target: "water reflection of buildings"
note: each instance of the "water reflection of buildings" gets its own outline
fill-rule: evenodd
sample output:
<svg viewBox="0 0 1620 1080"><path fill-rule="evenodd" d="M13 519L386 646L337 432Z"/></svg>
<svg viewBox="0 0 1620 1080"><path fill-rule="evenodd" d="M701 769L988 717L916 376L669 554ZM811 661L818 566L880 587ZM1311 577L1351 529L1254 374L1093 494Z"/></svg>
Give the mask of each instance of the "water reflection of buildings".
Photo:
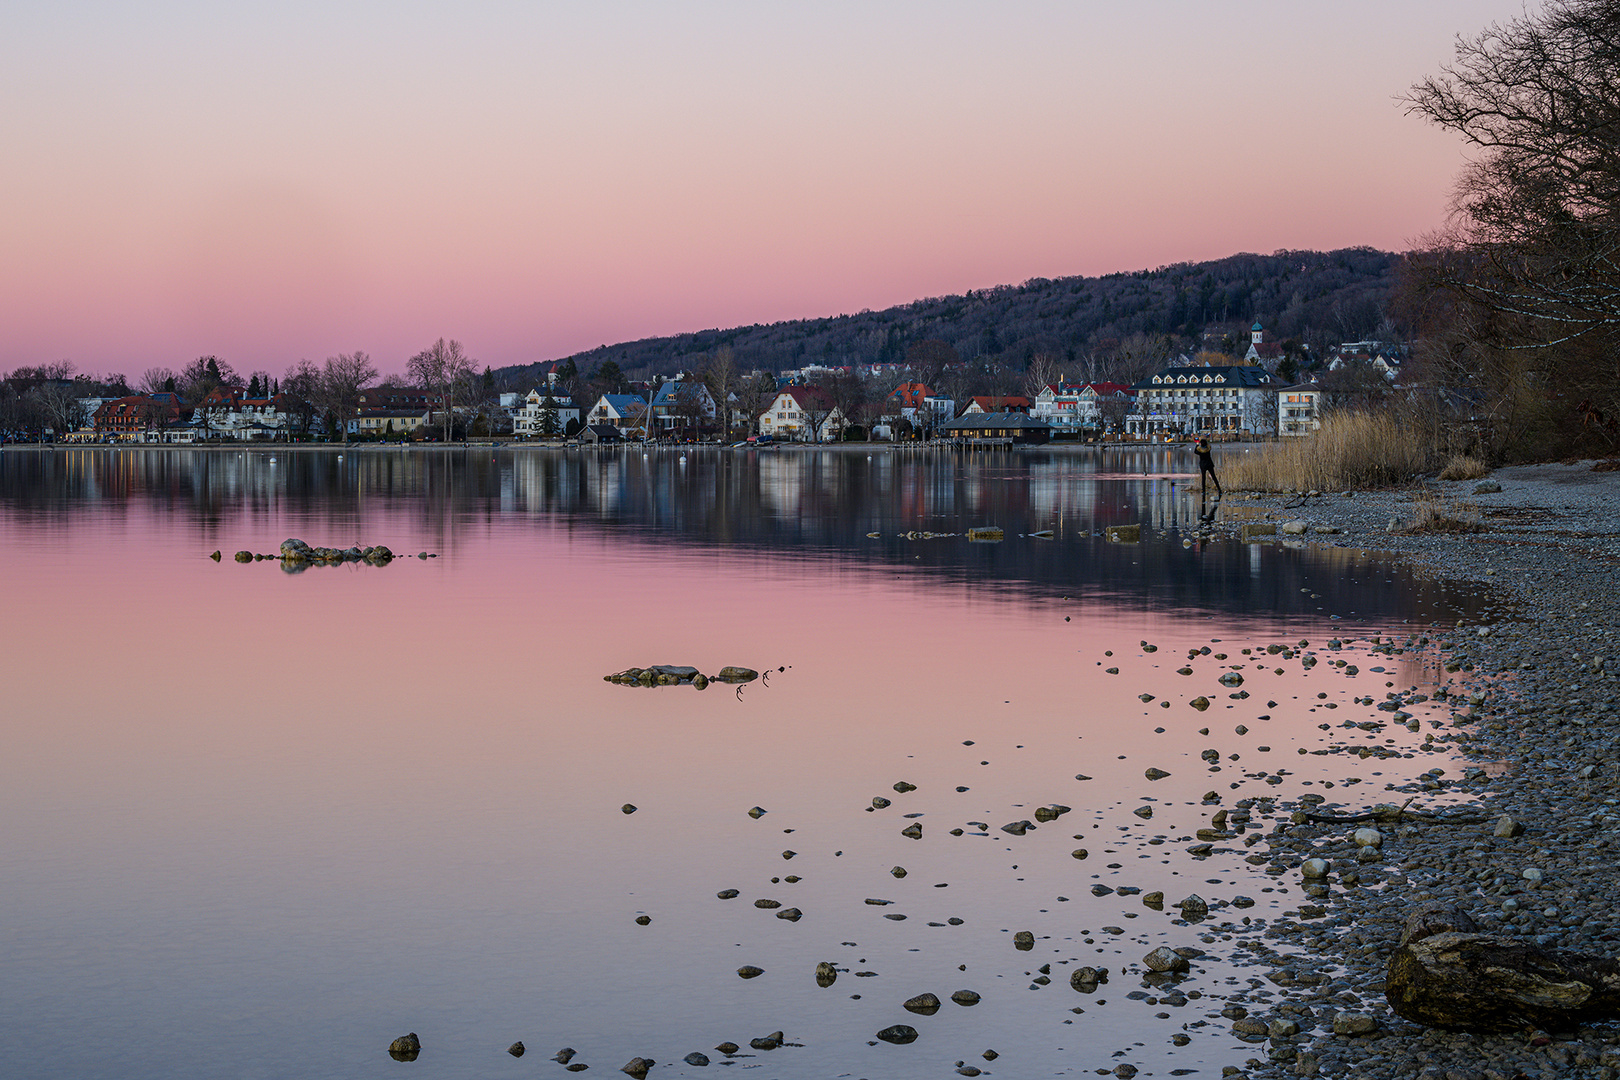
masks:
<svg viewBox="0 0 1620 1080"><path fill-rule="evenodd" d="M1202 508L1195 482L1172 449L1064 452L864 450L557 450L480 448L431 450L225 451L166 448L0 453L0 512L15 519L57 519L71 528L74 513L92 506L109 515L156 511L191 524L210 547L270 544L296 534L318 543L395 542L362 530L410 530L405 542L453 553L458 533L482 529L586 529L667 544L759 551L907 568L987 589L1011 589L1049 597L1108 590L1192 609L1231 608L1314 614L1417 609L1440 602L1441 590L1351 549L1292 550L1279 544L1179 543L1194 536ZM903 539L908 532L960 533L987 524L1006 530L1006 544L920 543ZM1146 523L1149 540L1138 547L1107 544L1097 536L1108 524ZM1053 542L1021 540L1018 534L1055 529Z"/></svg>

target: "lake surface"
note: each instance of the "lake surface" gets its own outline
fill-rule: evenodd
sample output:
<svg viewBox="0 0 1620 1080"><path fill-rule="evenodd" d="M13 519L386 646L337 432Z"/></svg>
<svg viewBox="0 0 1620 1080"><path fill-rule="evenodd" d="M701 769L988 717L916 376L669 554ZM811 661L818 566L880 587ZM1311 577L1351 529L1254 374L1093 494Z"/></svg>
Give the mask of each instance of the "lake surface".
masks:
<svg viewBox="0 0 1620 1080"><path fill-rule="evenodd" d="M0 907L2 1075L101 1077L508 1077L564 1074L548 1057L567 1045L596 1073L648 1056L656 1076L941 1077L960 1060L1004 1076L1080 1075L1128 1061L1150 1075L1213 1075L1264 1050L1236 1041L1217 1014L1226 993L1249 984L1233 944L1300 902L1298 882L1246 862L1238 839L1199 859L1185 851L1213 812L1246 797L1381 800L1383 785L1448 761L1307 753L1353 739L1412 753L1422 734L1340 729L1371 714L1352 702L1435 678L1428 653L1367 654L1367 638L1490 614L1479 597L1353 549L1205 539L1199 501L1189 455L1171 450L1073 452L380 450L7 450L0 454L0 650L7 678L0 720ZM385 544L409 558L288 573L276 562L233 563L235 550L271 553L289 536L320 545ZM655 663L754 667L767 676L745 686L634 688L605 683L604 674ZM1160 944L1206 949L1169 1008L1142 994L1141 956ZM1217 910L1197 926L1098 885L1204 896ZM1111 981L1086 994L1068 982L1078 965L1111 967ZM385 1048L408 1030L421 1035L420 1059L396 1063ZM907 536L1001 527L1003 543ZM1141 521L1142 544L1109 544L1103 528ZM945 1000L937 1015L912 1015L901 1003L927 991ZM1316 652L1360 665L1360 676L1300 660ZM920 1033L906 1046L874 1038L895 1023ZM779 1030L791 1045L755 1051L748 1042ZM1242 663L1243 697L1216 681ZM833 986L816 984L819 961L841 969ZM1054 822L1036 821L1036 807L1072 807ZM1286 643L1289 658L1243 654Z"/></svg>

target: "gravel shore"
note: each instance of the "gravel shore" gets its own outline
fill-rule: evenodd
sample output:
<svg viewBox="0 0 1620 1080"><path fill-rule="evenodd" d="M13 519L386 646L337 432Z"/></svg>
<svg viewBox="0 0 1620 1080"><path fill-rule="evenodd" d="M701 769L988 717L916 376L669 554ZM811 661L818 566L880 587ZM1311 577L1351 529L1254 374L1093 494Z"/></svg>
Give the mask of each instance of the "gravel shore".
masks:
<svg viewBox="0 0 1620 1080"><path fill-rule="evenodd" d="M1456 816L1461 821L1380 821L1381 848L1357 845L1354 825L1306 822L1309 806L1279 807L1265 840L1272 870L1300 882L1305 859L1327 860L1327 877L1303 880L1308 899L1296 918L1273 920L1265 941L1251 946L1272 984L1223 1014L1255 1044L1256 1056L1226 1075L1473 1080L1566 1077L1620 1079L1620 1025L1605 1024L1568 1032L1527 1031L1485 1036L1428 1030L1395 1017L1382 999L1384 968L1410 912L1433 901L1453 902L1472 914L1484 932L1516 936L1555 949L1604 955L1620 952L1616 883L1620 850L1620 680L1615 629L1620 608L1620 474L1583 463L1500 468L1483 482L1428 483L1415 490L1256 497L1232 492L1227 508L1250 507L1241 517L1306 523L1306 533L1278 537L1395 552L1424 564L1438 576L1484 583L1513 617L1492 625L1432 628L1419 640L1385 642L1390 655L1436 650L1446 686L1432 697L1393 693L1385 703L1410 730L1425 730L1438 772L1413 773L1387 800ZM1423 500L1478 519L1484 531L1440 534L1402 533Z"/></svg>

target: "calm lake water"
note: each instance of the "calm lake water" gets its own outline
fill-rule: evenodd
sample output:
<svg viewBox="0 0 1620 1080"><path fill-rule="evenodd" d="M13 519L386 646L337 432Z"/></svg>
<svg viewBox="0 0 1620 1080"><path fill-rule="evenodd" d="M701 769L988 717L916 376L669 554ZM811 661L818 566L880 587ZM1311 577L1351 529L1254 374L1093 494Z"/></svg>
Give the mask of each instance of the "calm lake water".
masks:
<svg viewBox="0 0 1620 1080"><path fill-rule="evenodd" d="M1197 860L1185 850L1216 809L1202 795L1380 801L1383 785L1447 761L1300 754L1341 740L1420 745L1419 733L1341 731L1356 698L1433 679L1423 653L1358 655L1370 635L1482 615L1482 600L1357 550L1199 539L1199 495L1180 452L561 451L486 449L426 451L13 450L0 452L0 653L6 671L0 767L1 1076L499 1078L564 1073L549 1056L569 1045L596 1074L643 1055L667 1076L942 1077L960 1060L1006 1077L1080 1075L1128 1061L1151 1075L1210 1075L1254 1055L1214 1013L1254 973L1231 962L1243 917L1268 920L1299 904L1298 882L1246 863L1240 840ZM289 536L320 545L387 544L406 559L286 573L277 562L233 563L233 551L272 552ZM769 676L744 687L638 689L604 683L606 673L656 663L755 667ZM1160 944L1205 948L1173 1008L1142 1001L1141 956ZM1096 884L1258 902L1193 926ZM1361 675L1242 650L1343 637ZM1083 963L1114 972L1094 994L1071 990L1068 974ZM1018 837L1000 829L1055 803L1073 810ZM1001 544L904 535L1002 527ZM408 1030L422 1037L420 1059L396 1063L385 1048ZM1105 526L1140 521L1143 544L1107 544ZM937 1015L912 1015L901 1003L927 991L945 1000ZM908 1046L874 1039L894 1023L920 1032ZM749 1040L780 1030L793 1046L751 1051ZM1216 681L1242 663L1245 698ZM820 960L842 971L830 988L813 978ZM712 1048L729 1039L750 1056L727 1060ZM971 1008L948 1000L962 988L983 995ZM803 911L787 922L758 898Z"/></svg>

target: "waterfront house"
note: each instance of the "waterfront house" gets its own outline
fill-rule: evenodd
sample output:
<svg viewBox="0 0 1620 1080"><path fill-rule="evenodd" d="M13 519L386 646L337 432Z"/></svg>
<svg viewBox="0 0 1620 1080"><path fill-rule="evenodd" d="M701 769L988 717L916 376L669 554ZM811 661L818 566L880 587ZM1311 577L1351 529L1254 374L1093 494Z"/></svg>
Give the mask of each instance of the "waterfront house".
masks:
<svg viewBox="0 0 1620 1080"><path fill-rule="evenodd" d="M941 435L970 444L993 445L1042 445L1049 441L1052 427L1046 420L1018 412L976 413L970 412L955 420L944 423L940 429Z"/></svg>
<svg viewBox="0 0 1620 1080"><path fill-rule="evenodd" d="M1136 395L1136 409L1126 417L1126 433L1139 438L1159 438L1176 435L1236 438L1276 435L1277 428L1277 392L1285 384L1258 365L1237 364L1223 366L1181 365L1165 368L1130 387Z"/></svg>
<svg viewBox="0 0 1620 1080"><path fill-rule="evenodd" d="M520 438L562 436L568 433L571 424L577 428L582 422L581 410L572 396L554 383L549 383L543 388L531 389L518 405L510 409L514 436Z"/></svg>
<svg viewBox="0 0 1620 1080"><path fill-rule="evenodd" d="M1048 422L1054 435L1077 435L1083 433L1099 433L1105 427L1103 405L1110 401L1122 401L1127 409L1134 394L1133 388L1124 384L1109 382L1070 384L1061 382L1043 387L1033 401L1030 414Z"/></svg>
<svg viewBox="0 0 1620 1080"><path fill-rule="evenodd" d="M671 380L660 385L652 398L651 407L655 420L655 429L661 434L695 434L696 429L712 426L717 416L717 405L704 383L693 380Z"/></svg>
<svg viewBox="0 0 1620 1080"><path fill-rule="evenodd" d="M1029 414L1032 408L1032 403L1029 398L1022 396L994 395L972 396L962 415L1005 412Z"/></svg>
<svg viewBox="0 0 1620 1080"><path fill-rule="evenodd" d="M613 426L625 437L641 438L644 430L648 405L647 400L635 394L603 394L585 416L586 426L605 424Z"/></svg>
<svg viewBox="0 0 1620 1080"><path fill-rule="evenodd" d="M104 402L94 415L94 432L99 437L109 437L123 441L145 441L154 442L173 441L172 434L179 424L186 405L176 393L159 393L143 395L133 395Z"/></svg>
<svg viewBox="0 0 1620 1080"><path fill-rule="evenodd" d="M1322 390L1317 384L1308 382L1282 388L1277 392L1278 414L1278 433L1282 436L1302 436L1314 433L1322 426L1320 409Z"/></svg>
<svg viewBox="0 0 1620 1080"><path fill-rule="evenodd" d="M780 390L771 404L758 418L758 433L784 440L825 441L830 433L835 439L841 435L844 419L839 415L836 423L829 425L837 411L829 395L815 386L789 386Z"/></svg>

